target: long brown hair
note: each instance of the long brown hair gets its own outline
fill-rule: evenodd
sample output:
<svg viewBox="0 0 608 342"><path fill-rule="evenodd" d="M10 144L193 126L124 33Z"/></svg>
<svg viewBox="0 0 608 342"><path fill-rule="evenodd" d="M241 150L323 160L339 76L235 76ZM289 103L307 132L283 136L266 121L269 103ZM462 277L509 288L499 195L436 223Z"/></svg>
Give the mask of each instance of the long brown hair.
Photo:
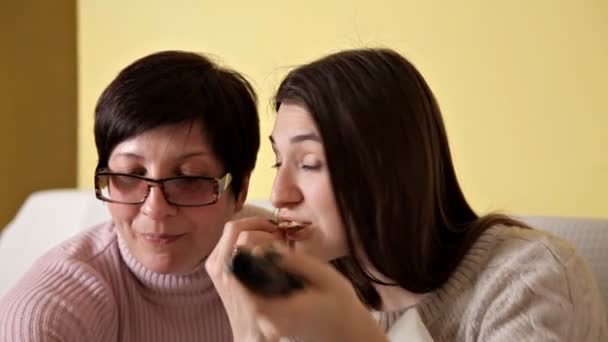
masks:
<svg viewBox="0 0 608 342"><path fill-rule="evenodd" d="M396 285L416 293L424 293L436 289L445 283L471 246L485 229L496 224L521 225L503 214L478 217L466 200L458 183L439 106L426 81L413 65L398 53L389 49L358 49L344 51L330 55L292 70L281 83L275 98L277 111L282 101L293 100L302 102L312 115L322 137L332 185L340 215L347 228L346 233L351 255L333 262L354 284L363 301L370 306L378 308L382 302L371 283L387 284L373 276L363 266L361 257L352 252L358 245L376 270L395 282L387 285Z"/></svg>

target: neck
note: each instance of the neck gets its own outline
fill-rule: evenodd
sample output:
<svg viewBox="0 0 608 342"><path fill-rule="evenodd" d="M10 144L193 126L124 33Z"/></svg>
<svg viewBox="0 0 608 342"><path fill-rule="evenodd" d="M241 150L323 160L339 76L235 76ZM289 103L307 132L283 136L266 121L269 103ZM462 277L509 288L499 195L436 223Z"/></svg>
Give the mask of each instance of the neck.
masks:
<svg viewBox="0 0 608 342"><path fill-rule="evenodd" d="M382 302L381 311L398 311L416 305L424 296L424 294L419 294L413 293L399 286L390 286L375 284L373 284L380 297Z"/></svg>
<svg viewBox="0 0 608 342"><path fill-rule="evenodd" d="M393 286L374 284L374 287L380 296L382 304L381 311L399 311L417 304L424 296L424 294L419 294L411 292L397 285ZM367 268L374 277L386 283L395 283L393 280L385 276L372 267L368 266Z"/></svg>

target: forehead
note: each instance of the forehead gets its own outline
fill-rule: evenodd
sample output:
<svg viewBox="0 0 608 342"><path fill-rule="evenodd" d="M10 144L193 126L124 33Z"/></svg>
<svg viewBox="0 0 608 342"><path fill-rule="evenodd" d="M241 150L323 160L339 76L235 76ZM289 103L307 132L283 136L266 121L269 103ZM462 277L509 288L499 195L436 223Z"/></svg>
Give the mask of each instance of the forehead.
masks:
<svg viewBox="0 0 608 342"><path fill-rule="evenodd" d="M202 155L213 156L212 150L204 133L200 123L186 124L168 125L155 128L119 143L112 152L111 159L114 157L129 155L145 159L154 159L161 158L165 159L180 158L184 156L193 154Z"/></svg>
<svg viewBox="0 0 608 342"><path fill-rule="evenodd" d="M292 102L285 102L280 105L277 114L273 130L273 138L277 139L281 136L286 135L288 136L298 134L309 134L311 133L318 134L318 130L315 123L312 118L312 116L308 110L304 105Z"/></svg>

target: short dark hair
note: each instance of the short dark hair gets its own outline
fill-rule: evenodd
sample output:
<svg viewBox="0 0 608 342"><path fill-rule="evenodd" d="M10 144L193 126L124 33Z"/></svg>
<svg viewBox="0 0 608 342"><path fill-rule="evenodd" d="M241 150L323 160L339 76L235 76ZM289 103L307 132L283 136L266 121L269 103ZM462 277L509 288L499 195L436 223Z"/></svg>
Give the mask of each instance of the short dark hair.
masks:
<svg viewBox="0 0 608 342"><path fill-rule="evenodd" d="M137 60L122 70L103 92L97 103L95 111L95 138L98 155L97 170L107 168L110 154L118 144L151 129L166 125L200 122L213 152L224 167L233 176L232 188L234 194L238 195L242 189L243 181L251 172L255 165L260 142L257 106L257 97L250 83L238 72L220 66L203 55L181 51L164 51L149 55Z"/></svg>
<svg viewBox="0 0 608 342"><path fill-rule="evenodd" d="M371 275L362 265L361 258L353 253L357 241L375 268L397 285L416 293L430 292L444 284L474 242L485 229L497 223L512 225L519 224L503 215L492 215L479 218L467 202L458 183L439 106L427 83L415 67L401 55L391 49L358 49L338 52L292 70L281 83L275 98L275 106L277 111L283 101L298 101L308 109L321 134L327 159L331 182L341 217L346 226L346 234L352 255L338 260L333 263L350 278L364 301L372 307L380 307L380 299L371 282L386 284Z"/></svg>

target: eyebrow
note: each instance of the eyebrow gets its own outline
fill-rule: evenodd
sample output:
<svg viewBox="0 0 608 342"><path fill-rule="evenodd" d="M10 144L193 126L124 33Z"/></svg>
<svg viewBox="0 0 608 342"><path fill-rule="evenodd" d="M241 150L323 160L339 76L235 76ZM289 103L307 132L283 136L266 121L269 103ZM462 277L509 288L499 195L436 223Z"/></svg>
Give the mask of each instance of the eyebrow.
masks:
<svg viewBox="0 0 608 342"><path fill-rule="evenodd" d="M118 153L110 157L115 158L119 158L117 157L126 158L130 158L139 159L137 160L143 159L143 157L135 153L129 152L121 152L123 153Z"/></svg>
<svg viewBox="0 0 608 342"><path fill-rule="evenodd" d="M289 139L290 143L297 143L305 141L313 141L321 143L321 139L317 134L313 133L306 133L308 134L304 134L296 135L294 136ZM275 142L273 136L271 135L269 138L270 141L274 146Z"/></svg>
<svg viewBox="0 0 608 342"><path fill-rule="evenodd" d="M202 151L197 151L199 152L194 152L188 153L177 158L176 159L180 160L180 161L188 159L192 157L205 156L210 155L206 152ZM145 159L144 158L144 157L138 154L131 152L125 152L121 153L117 153L114 157L114 158L118 157L133 158L139 160Z"/></svg>

